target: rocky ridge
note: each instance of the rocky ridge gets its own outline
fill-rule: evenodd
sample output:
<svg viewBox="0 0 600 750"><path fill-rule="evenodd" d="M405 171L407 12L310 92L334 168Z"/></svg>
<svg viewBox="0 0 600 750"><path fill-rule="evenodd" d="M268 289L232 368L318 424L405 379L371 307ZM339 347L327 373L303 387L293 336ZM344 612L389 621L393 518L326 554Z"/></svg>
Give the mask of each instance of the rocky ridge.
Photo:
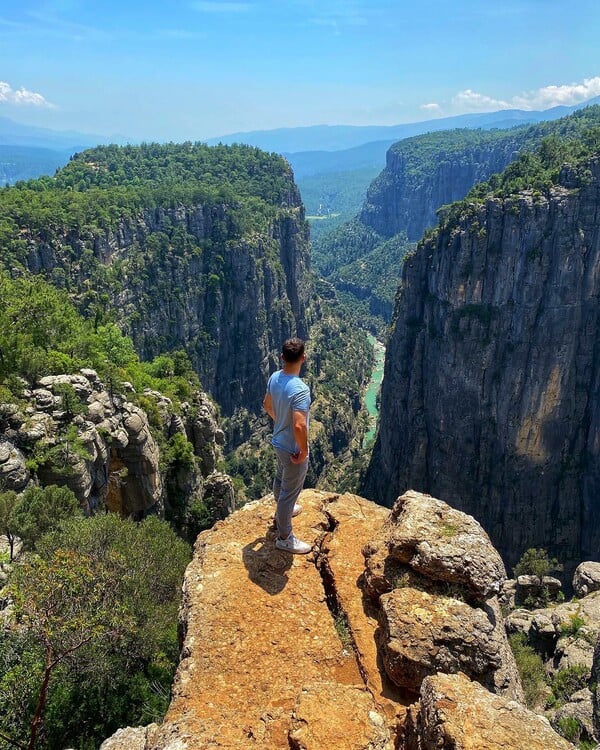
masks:
<svg viewBox="0 0 600 750"><path fill-rule="evenodd" d="M419 511L429 505L450 514L451 509L430 497L412 493L400 499L393 520L385 509L357 496L305 490L300 497L304 510L295 521L296 532L314 546L307 557L294 557L274 549L273 504L271 496L249 504L199 536L185 580L182 619L183 651L174 686L171 705L161 726L131 734L131 750L192 750L196 748L293 748L297 750L373 750L453 748L522 748L531 735L531 748L565 749L572 746L553 732L547 722L521 706L521 686L494 601L493 591L504 581L504 572L488 539L463 513L456 517L479 539L472 555L474 570L497 569L486 595L469 584L439 594L437 587L446 583L442 558L432 554L431 574L409 568L420 583L397 581L390 593L377 596L365 583L365 557L381 557L381 547L417 524ZM420 673L407 688L404 669L397 671L390 653L427 620L431 640L413 653L420 663ZM447 712L442 716L436 706L472 700L481 706L468 739L439 744L439 737L456 737L454 718ZM448 544L443 524L426 522L421 527L420 549ZM461 623L462 637L449 631L436 614L451 601ZM394 595L403 597L391 634L389 613ZM123 734L105 741L101 750L119 749ZM475 682L459 672L470 669ZM458 598L460 590L470 602Z"/></svg>
<svg viewBox="0 0 600 750"><path fill-rule="evenodd" d="M234 509L234 495L231 480L216 470L224 436L217 423L216 409L205 393L196 392L191 403L183 403L179 414L170 399L155 391L146 390L143 395L154 408L160 424L153 432L146 411L135 404L132 385L124 384L129 390L119 393L103 384L94 370L84 368L80 374L45 376L32 389L23 382L21 397L14 402L0 404L0 490L21 492L30 485L65 485L71 489L86 512L92 513L103 507L121 514L140 519L149 513L164 514L184 516L187 508L196 500L203 501L213 520L224 517ZM165 441L178 433L191 444L195 462L183 472L161 466L161 449L155 436L161 433ZM65 405L65 385L72 394Z"/></svg>
<svg viewBox="0 0 600 750"><path fill-rule="evenodd" d="M597 443L600 421L597 384L599 376L595 331L598 327L598 273L600 254L597 214L600 203L600 163L594 157L578 173L563 167L558 184L546 193L528 191L464 205L461 214L441 222L439 230L406 261L388 350L382 391L380 428L363 492L390 506L396 490L411 487L442 497L479 520L508 564L513 566L528 547L545 547L571 571L578 561L596 558L600 540L600 526L595 508L599 473Z"/></svg>
<svg viewBox="0 0 600 750"><path fill-rule="evenodd" d="M432 161L430 170L423 172L416 169L411 149L432 138L439 140L440 134L431 134L400 142L389 149L386 156L386 167L371 185L359 217L360 221L386 239L404 231L411 242L418 241L426 229L437 224L437 212L440 207L463 198L476 183L487 180L492 174L500 172L519 154L525 129L520 128L516 131L506 131L504 138L490 139L490 144L473 145L469 144L469 136L476 137L458 130L445 132Z"/></svg>

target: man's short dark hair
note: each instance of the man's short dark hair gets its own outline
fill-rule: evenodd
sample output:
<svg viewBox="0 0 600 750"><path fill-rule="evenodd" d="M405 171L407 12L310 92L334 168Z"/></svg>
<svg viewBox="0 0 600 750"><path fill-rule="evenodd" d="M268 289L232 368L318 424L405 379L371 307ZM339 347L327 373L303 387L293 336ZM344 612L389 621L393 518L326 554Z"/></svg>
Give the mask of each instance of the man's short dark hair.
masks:
<svg viewBox="0 0 600 750"><path fill-rule="evenodd" d="M285 341L282 347L282 356L285 362L291 364L298 362L302 357L304 353L305 347L304 341L296 337L294 337Z"/></svg>

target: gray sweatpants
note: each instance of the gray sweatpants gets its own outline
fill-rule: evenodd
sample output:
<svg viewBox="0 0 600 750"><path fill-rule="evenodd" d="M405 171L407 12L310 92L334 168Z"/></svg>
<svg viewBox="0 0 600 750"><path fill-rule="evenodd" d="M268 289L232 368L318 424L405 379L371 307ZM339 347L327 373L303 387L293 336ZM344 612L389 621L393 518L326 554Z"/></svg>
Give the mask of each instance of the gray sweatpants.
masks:
<svg viewBox="0 0 600 750"><path fill-rule="evenodd" d="M308 458L301 464L294 464L289 453L279 448L275 448L277 459L277 469L273 485L273 494L277 504L276 515L277 526L280 537L285 538L292 531L292 516L294 505L303 487L308 468Z"/></svg>

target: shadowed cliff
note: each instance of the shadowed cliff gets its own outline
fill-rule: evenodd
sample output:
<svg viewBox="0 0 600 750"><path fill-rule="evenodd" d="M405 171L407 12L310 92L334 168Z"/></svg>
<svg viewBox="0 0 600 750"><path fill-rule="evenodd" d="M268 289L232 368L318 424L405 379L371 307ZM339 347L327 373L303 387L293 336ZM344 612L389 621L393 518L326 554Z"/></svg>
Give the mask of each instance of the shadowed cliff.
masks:
<svg viewBox="0 0 600 750"><path fill-rule="evenodd" d="M528 546L548 547L568 567L586 558L597 559L600 540L597 500L600 488L600 405L598 391L600 374L598 357L600 242L598 218L600 207L600 161L589 155L566 166L531 173L528 159L495 183L491 198L489 188L451 208L435 231L405 263L386 362L382 394L380 430L364 487L366 495L390 505L397 490L412 487L443 497L480 520L509 565L513 565ZM519 187L529 182L534 189L519 192Z"/></svg>

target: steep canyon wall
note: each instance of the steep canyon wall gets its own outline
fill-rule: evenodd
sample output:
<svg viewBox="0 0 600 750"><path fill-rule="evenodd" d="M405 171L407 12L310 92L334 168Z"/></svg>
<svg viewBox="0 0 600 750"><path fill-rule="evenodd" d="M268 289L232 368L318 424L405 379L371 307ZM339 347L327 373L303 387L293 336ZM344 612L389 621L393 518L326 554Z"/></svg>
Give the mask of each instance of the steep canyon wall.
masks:
<svg viewBox="0 0 600 750"><path fill-rule="evenodd" d="M597 510L600 491L599 303L600 285L600 160L593 158L582 181L563 168L559 182L548 194L529 192L464 205L458 218L442 220L439 230L405 262L385 368L379 433L364 488L367 495L388 505L408 487L443 497L480 520L509 564L514 564L527 547L547 547L567 565L585 558L599 559L600 523Z"/></svg>

